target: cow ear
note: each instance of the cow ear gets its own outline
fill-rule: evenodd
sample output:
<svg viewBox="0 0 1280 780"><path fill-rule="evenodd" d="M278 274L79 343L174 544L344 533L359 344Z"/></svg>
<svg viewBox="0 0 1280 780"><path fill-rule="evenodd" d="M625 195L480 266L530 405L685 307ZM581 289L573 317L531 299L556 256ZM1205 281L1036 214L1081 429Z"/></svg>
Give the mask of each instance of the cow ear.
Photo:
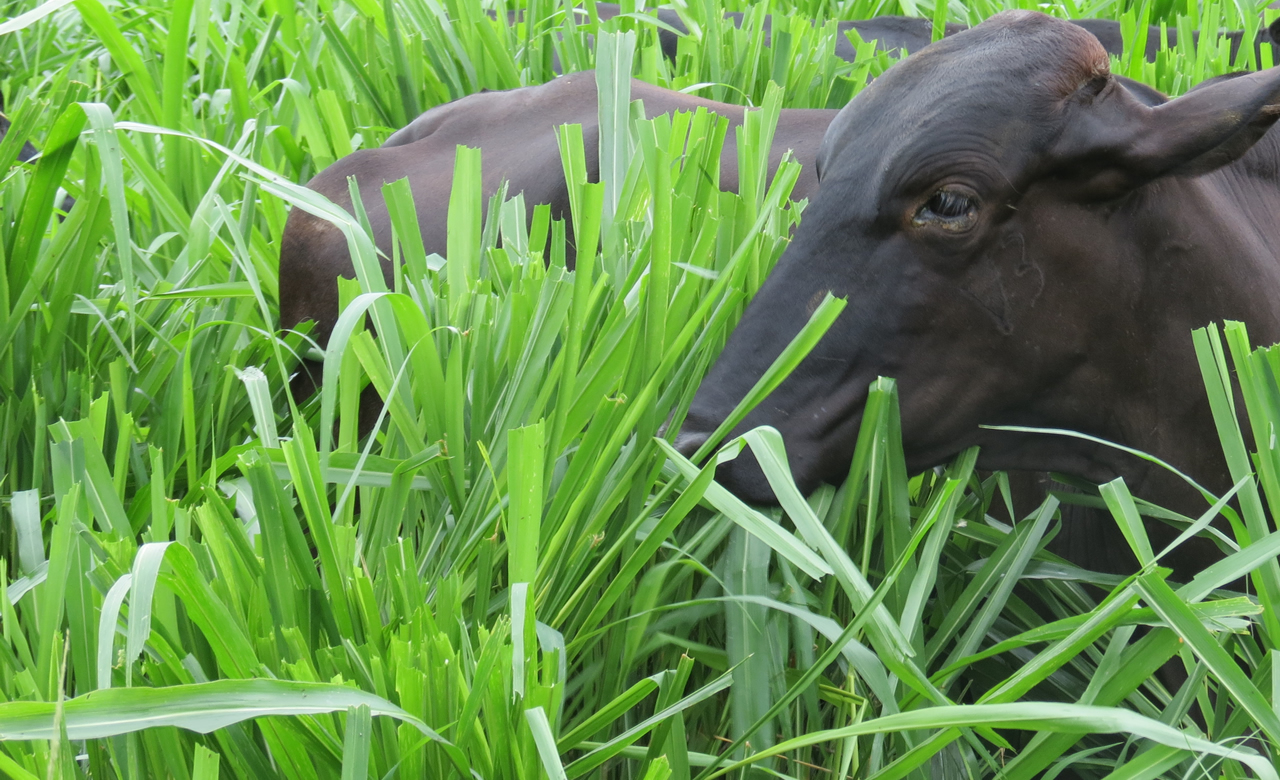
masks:
<svg viewBox="0 0 1280 780"><path fill-rule="evenodd" d="M1280 67L1265 71L1217 79L1163 105L1146 106L1112 76L1100 77L1084 85L1070 100L1065 129L1053 146L1053 166L1059 174L1078 183L1083 189L1082 195L1100 198L1116 197L1163 175L1193 176L1207 173L1242 157L1280 118Z"/></svg>

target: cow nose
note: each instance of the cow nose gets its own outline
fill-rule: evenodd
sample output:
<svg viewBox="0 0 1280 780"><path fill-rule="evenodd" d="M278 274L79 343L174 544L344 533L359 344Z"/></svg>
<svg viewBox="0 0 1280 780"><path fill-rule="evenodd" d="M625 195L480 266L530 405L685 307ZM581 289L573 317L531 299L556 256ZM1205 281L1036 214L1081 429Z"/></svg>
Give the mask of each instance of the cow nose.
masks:
<svg viewBox="0 0 1280 780"><path fill-rule="evenodd" d="M709 437L709 434L705 432L695 432L681 431L677 436L674 443L675 449L687 458L691 458Z"/></svg>

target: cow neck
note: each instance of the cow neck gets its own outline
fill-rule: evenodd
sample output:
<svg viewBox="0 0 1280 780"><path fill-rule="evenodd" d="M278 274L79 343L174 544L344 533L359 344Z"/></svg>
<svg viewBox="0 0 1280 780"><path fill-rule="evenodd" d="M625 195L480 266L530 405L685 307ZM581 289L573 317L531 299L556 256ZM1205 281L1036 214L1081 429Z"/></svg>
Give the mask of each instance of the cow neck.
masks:
<svg viewBox="0 0 1280 780"><path fill-rule="evenodd" d="M1228 320L1246 321L1254 345L1280 342L1280 320L1273 300L1280 289L1280 228L1273 216L1280 213L1280 187L1276 179L1258 175L1259 171L1275 171L1280 155L1280 139L1274 131L1242 161L1205 176L1183 179L1171 178L1147 186L1139 212L1152 227L1137 246L1145 276L1138 325L1149 337L1128 340L1150 354L1129 354L1125 370L1139 373L1141 391L1121 402L1120 438L1173 464L1216 493L1227 491L1232 483L1223 457L1190 334L1191 329ZM1205 504L1177 478L1157 466L1131 463L1117 472L1129 476L1135 492L1158 502L1172 494L1187 511L1203 510ZM1245 409L1237 389L1236 409ZM1247 420L1240 421L1248 436Z"/></svg>

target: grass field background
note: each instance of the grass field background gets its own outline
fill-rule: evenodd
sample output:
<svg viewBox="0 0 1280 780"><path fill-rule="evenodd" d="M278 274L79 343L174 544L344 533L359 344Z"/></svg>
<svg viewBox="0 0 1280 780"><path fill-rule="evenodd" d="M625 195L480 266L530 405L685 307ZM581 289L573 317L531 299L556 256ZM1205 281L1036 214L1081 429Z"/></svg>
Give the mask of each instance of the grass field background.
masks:
<svg viewBox="0 0 1280 780"><path fill-rule="evenodd" d="M1233 410L1228 377L1238 376L1255 440L1269 443L1280 413L1280 354L1252 350L1241 325L1201 331L1195 339L1237 487L1235 505L1185 519L1133 498L1120 481L1077 499L1111 509L1147 568L1128 580L1080 571L1041 550L1058 526L1056 497L1010 526L987 515L1010 500L1005 476L974 473L974 451L922 476L905 473L893 380L876 382L848 481L803 498L790 486L780 440L763 430L742 439L766 466L784 509L748 508L665 443L737 318L782 251L804 204L789 204L794 163L766 178L767 148L779 107L838 107L894 59L863 43L853 63L834 57L835 20L901 13L972 24L1008 6L1120 20L1132 40L1147 26L1255 31L1276 14L1248 3L774 2L691 2L680 11L700 32L682 39L674 63L661 57L653 19L640 11L600 25L549 0L482 6L462 0L187 0L121 4L8 2L0 26L0 90L13 127L0 146L0 552L0 773L12 778L564 778L855 777L859 778L1208 777L1276 777L1267 750L1279 740L1280 538L1269 524L1280 498L1280 458L1273 448L1247 453ZM616 174L585 182L580 131L561 132L579 248L576 271L564 268L565 226L519 198L495 198L483 221L478 154L458 152L447 263L422 251L404 181L386 186L402 270L386 290L361 216L343 213L297 185L354 149L374 147L422 110L473 93L549 81L553 55L570 71L598 67L604 111L625 110L630 77L758 107L740 132L741 193L722 193L696 172L717 160L727 128L706 114L620 123L601 139ZM343 286L348 305L325 354L325 389L309 400L289 398L288 378L312 347L304 333L277 333L277 261L286 213L295 206L330 215L346 234L362 278ZM1223 560L1190 583L1168 583L1138 519L1141 511L1202 534L1219 510L1229 515ZM1148 61L1125 55L1112 68L1174 93L1236 67L1223 47L1189 45ZM379 435L360 441L355 423L360 389L371 381L388 400ZM1169 658L1186 665L1188 684L1169 692L1152 675ZM811 344L842 304L821 306L805 335ZM34 164L14 163L26 139L44 152ZM720 18L724 9L748 12L741 29ZM1248 573L1249 595L1220 590ZM760 23L777 13L769 46Z"/></svg>

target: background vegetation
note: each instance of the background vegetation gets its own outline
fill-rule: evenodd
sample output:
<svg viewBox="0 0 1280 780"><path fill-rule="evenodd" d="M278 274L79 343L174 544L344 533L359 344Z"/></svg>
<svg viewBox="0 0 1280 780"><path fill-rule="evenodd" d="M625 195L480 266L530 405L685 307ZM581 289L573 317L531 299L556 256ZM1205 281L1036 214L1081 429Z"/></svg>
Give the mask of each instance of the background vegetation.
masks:
<svg viewBox="0 0 1280 780"><path fill-rule="evenodd" d="M1011 501L1003 475L978 476L966 451L945 469L908 476L902 458L892 380L874 387L849 481L802 498L789 484L781 444L767 430L731 445L721 458L749 445L768 467L783 510L743 506L657 436L670 416L670 432L752 293L780 255L804 204L788 204L796 166L763 174L775 112L782 106L840 106L893 58L860 45L854 62L835 58L833 20L899 13L975 23L1001 8L1120 19L1132 41L1148 22L1183 28L1257 30L1262 12L1250 3L692 2L679 9L699 33L681 39L675 62L660 56L653 18L636 12L602 25L547 0L481 6L464 0L9 2L0 28L3 103L14 124L0 147L0 772L12 778L1276 777L1267 753L1280 735L1280 542L1263 508L1280 500L1275 449L1247 454L1229 400L1229 360L1242 384L1257 442L1280 417L1278 354L1251 353L1239 326L1196 336L1225 447L1239 482L1237 509L1217 503L1202 518L1181 518L1130 497L1122 482L1075 499L1111 508L1147 567L1124 581L1067 566L1041 549L1058 528L1057 497L1011 526L987 510ZM602 245L566 272L563 225L519 198L494 200L482 222L478 156L460 151L451 209L449 263L423 253L403 181L386 187L403 264L392 291L372 272L376 260L360 216L341 213L296 184L355 149L374 147L421 110L480 90L543 83L557 58L567 70L600 66L604 108L626 107L629 74L660 85L762 107L741 131L742 193L719 192L696 169L715 162L726 130L706 114L618 124L602 141L617 174L585 183L580 136L566 129L561 150L573 189L577 246ZM325 355L325 390L311 400L289 398L286 385L299 357L314 348L302 333L276 333L276 267L285 215L292 206L328 214L348 235L362 277ZM1139 511L1205 534L1218 509L1231 515L1226 559L1188 584L1167 583L1139 522ZM1121 57L1116 69L1176 93L1232 67L1227 50L1184 45L1155 61ZM364 384L389 398L379 435L361 441L354 412ZM781 375L839 312L830 300L778 366ZM1152 674L1167 659L1180 659L1189 681L1166 691ZM1219 590L1251 571L1250 596ZM33 163L16 163L27 139L44 153ZM748 12L741 29L719 18L724 9Z"/></svg>

